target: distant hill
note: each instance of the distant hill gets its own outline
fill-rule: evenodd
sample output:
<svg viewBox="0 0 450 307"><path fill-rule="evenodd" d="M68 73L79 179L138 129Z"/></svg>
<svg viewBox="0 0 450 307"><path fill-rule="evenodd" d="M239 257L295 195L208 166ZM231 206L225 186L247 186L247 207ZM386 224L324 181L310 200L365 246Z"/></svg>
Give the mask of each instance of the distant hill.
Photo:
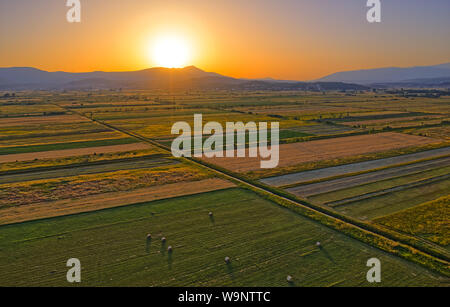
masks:
<svg viewBox="0 0 450 307"><path fill-rule="evenodd" d="M115 89L119 88L136 89L232 89L273 90L314 90L318 91L337 90L364 90L369 88L360 85L337 82L307 82L287 81L268 79L258 80L233 78L210 72L206 72L193 66L182 68L173 69L165 68L152 68L143 70L126 72L103 72L99 71L83 73L49 72L29 67L22 67L0 68L0 89L7 90L19 90L42 89L46 90L61 89Z"/></svg>
<svg viewBox="0 0 450 307"><path fill-rule="evenodd" d="M415 79L429 79L450 77L450 63L446 63L444 64L429 66L420 66L404 68L395 67L350 71L338 72L324 77L316 81L329 82L345 82L361 84L386 83L399 82Z"/></svg>
<svg viewBox="0 0 450 307"><path fill-rule="evenodd" d="M374 83L370 84L371 87L378 88L437 88L446 89L450 88L450 77L444 77L440 78L434 78L414 79L406 80L399 82L378 83Z"/></svg>

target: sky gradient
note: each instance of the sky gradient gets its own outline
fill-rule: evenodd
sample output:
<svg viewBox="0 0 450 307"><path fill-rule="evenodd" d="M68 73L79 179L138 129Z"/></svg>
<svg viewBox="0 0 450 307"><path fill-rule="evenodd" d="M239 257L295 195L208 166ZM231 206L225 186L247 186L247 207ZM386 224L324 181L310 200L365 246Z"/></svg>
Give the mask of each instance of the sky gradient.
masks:
<svg viewBox="0 0 450 307"><path fill-rule="evenodd" d="M281 79L312 80L337 71L378 67L428 65L450 62L450 0L382 0L382 23L372 25L366 21L366 0L178 0L81 0L82 10L81 24L71 24L66 21L66 0L0 0L0 67L29 66L51 71L61 70L75 72L102 70L107 71L137 70L155 66L150 55L150 48L156 37L172 34L182 37L189 43L192 55L191 64L203 69L235 77L259 78L270 77Z"/></svg>

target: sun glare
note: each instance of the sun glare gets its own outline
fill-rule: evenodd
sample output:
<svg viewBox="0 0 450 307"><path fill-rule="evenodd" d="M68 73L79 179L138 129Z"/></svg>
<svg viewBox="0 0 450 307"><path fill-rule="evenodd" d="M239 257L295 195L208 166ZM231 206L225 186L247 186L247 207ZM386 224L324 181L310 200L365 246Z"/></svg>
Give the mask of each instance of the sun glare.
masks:
<svg viewBox="0 0 450 307"><path fill-rule="evenodd" d="M176 37L162 37L155 41L153 46L152 59L155 64L160 67L173 68L179 68L187 66L190 59L190 51L187 42L180 38Z"/></svg>

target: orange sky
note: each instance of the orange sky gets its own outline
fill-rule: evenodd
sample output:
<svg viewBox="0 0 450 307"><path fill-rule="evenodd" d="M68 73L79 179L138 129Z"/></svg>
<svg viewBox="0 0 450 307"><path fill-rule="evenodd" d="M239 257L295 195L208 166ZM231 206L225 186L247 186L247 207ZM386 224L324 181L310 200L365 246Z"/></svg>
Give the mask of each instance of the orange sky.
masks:
<svg viewBox="0 0 450 307"><path fill-rule="evenodd" d="M444 0L429 1L411 0L384 1L381 24L369 24L365 18L366 10L365 1L301 0L207 0L160 1L152 0L82 0L82 23L70 25L66 20L65 0L1 0L0 5L0 66L31 66L51 71L60 70L75 72L101 70L109 71L136 70L154 66L150 54L150 47L156 36L174 34L188 40L193 55L190 64L205 70L235 77L272 77L282 79L310 80L341 70L394 66L428 65L448 62L450 53L450 1Z"/></svg>

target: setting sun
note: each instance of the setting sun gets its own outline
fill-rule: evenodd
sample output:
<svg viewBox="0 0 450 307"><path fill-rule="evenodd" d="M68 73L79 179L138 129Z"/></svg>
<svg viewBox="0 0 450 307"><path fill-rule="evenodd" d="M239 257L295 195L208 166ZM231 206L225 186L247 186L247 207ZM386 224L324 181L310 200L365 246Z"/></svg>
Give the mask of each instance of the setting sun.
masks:
<svg viewBox="0 0 450 307"><path fill-rule="evenodd" d="M180 68L188 65L190 60L190 49L187 42L181 38L173 36L168 37L162 37L156 40L152 48L152 60L157 66L169 68Z"/></svg>

